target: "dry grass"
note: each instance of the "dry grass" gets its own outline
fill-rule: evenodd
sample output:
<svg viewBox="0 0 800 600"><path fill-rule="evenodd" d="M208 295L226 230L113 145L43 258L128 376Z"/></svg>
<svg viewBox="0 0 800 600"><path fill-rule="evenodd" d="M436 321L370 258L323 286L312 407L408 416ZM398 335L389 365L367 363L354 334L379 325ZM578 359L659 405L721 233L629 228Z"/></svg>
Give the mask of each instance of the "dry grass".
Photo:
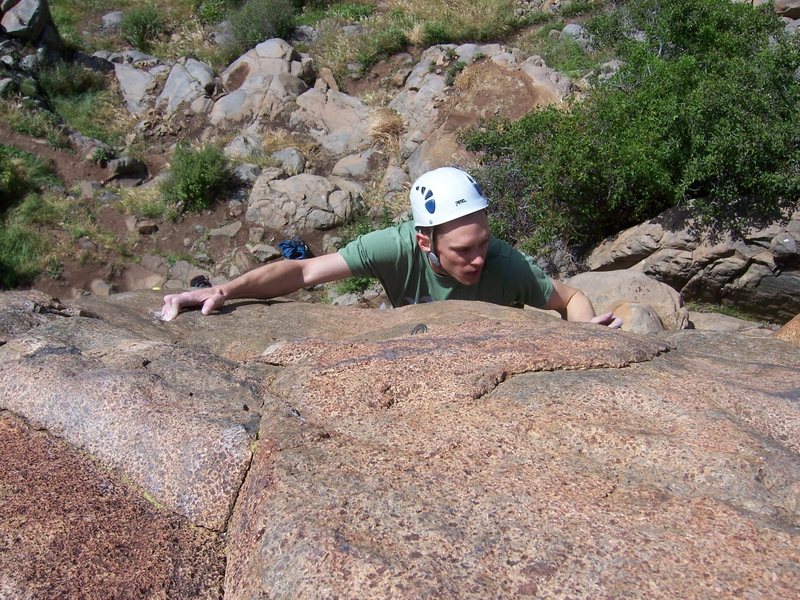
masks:
<svg viewBox="0 0 800 600"><path fill-rule="evenodd" d="M399 10L413 17L415 24L408 32L409 40L415 44L423 43L425 22L436 22L446 24L449 33L455 37L470 31L489 31L505 29L505 25L513 15L516 7L514 0L485 0L479 3L472 0L387 0L386 5L388 10Z"/></svg>
<svg viewBox="0 0 800 600"><path fill-rule="evenodd" d="M381 87L367 90L359 94L359 99L366 105L372 107L385 107L393 100L396 95L396 90L391 90L387 87L382 85Z"/></svg>
<svg viewBox="0 0 800 600"><path fill-rule="evenodd" d="M418 46L423 46L425 42L425 23L420 21L415 23L413 27L409 30L408 35L409 42L413 45Z"/></svg>
<svg viewBox="0 0 800 600"><path fill-rule="evenodd" d="M318 24L319 39L313 46L313 50L318 56L320 66L329 67L338 81L347 74L349 63L353 62L358 51L360 36L350 36L342 35L340 29L343 24L339 19L325 19Z"/></svg>
<svg viewBox="0 0 800 600"><path fill-rule="evenodd" d="M276 129L268 129L263 135L263 139L262 148L265 156L269 157L274 152L290 147L296 147L308 157L312 155L318 150L319 144L309 137L284 129Z"/></svg>
<svg viewBox="0 0 800 600"><path fill-rule="evenodd" d="M369 135L383 147L385 151L396 155L399 151L401 137L405 130L405 124L401 116L397 111L387 108L378 108L371 113L368 124L369 130Z"/></svg>
<svg viewBox="0 0 800 600"><path fill-rule="evenodd" d="M163 197L156 186L148 187L124 188L120 191L121 195L121 199L118 205L124 214L129 215L135 215L150 218L155 218L172 221L176 219L178 215L176 207L165 201Z"/></svg>
<svg viewBox="0 0 800 600"><path fill-rule="evenodd" d="M162 58L176 60L181 57L190 56L198 57L202 60L212 54L214 49L206 40L206 36L203 25L195 18L190 15L181 20L171 21L171 31L170 35L162 39L155 40L149 52Z"/></svg>

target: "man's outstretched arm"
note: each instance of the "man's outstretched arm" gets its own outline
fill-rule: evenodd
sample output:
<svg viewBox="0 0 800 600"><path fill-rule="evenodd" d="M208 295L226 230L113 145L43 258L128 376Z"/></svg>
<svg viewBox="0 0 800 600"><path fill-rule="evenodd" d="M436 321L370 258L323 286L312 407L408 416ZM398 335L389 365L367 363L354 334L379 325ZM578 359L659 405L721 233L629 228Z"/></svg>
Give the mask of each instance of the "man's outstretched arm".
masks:
<svg viewBox="0 0 800 600"><path fill-rule="evenodd" d="M569 321L590 322L608 326L614 328L622 327L622 320L612 313L608 313L597 316L589 298L578 289L556 280L551 280L553 290L547 303L540 308L547 310L555 310L561 314L562 318Z"/></svg>
<svg viewBox="0 0 800 600"><path fill-rule="evenodd" d="M342 256L337 253L333 253L304 260L285 260L265 265L248 272L233 280L221 285L165 296L160 318L166 321L174 319L182 309L200 306L202 314L207 315L219 308L228 300L246 298L266 299L289 294L301 288L338 280L351 276L350 269Z"/></svg>

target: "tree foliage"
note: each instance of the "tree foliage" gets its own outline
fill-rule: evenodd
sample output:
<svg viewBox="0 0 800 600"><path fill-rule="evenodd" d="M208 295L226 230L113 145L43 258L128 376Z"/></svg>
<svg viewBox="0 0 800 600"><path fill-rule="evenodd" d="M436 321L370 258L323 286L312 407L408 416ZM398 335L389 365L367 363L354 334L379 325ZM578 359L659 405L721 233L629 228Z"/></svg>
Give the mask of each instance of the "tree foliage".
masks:
<svg viewBox="0 0 800 600"><path fill-rule="evenodd" d="M754 7L725 0L629 0L614 12L593 18L587 25L596 45L614 49L625 62L615 76L598 84L589 98L562 110L551 107L533 112L516 122L496 120L465 136L469 148L483 153L485 183L493 192L495 232L535 250L556 236L580 248L678 204L688 206L706 224L736 230L750 218L772 218L797 205L800 192L800 86L796 74L800 65L800 41L783 33L783 24L768 7Z"/></svg>

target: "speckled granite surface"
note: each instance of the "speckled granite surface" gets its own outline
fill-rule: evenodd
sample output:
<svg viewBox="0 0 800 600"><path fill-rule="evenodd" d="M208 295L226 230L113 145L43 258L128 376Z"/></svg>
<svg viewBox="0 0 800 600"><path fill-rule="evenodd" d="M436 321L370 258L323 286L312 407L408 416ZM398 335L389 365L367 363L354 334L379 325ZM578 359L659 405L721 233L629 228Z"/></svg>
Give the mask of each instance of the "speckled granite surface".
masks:
<svg viewBox="0 0 800 600"><path fill-rule="evenodd" d="M241 302L210 318L188 312L169 324L152 319L160 297L143 293L79 301L65 310L40 299L37 312L21 297L0 301L0 399L5 432L58 446L57 455L82 457L134 503L149 497L154 541L163 522L196 536L176 545L172 556L200 597L218 595L223 569L225 598L510 598L630 598L790 597L800 585L800 347L774 336L684 331L653 338L562 322L543 314L476 303L451 302L383 311L288 303ZM98 585L122 558L86 555L92 568L79 574L68 570L74 553L56 548L43 558L67 585ZM16 442L4 446L19 471L48 472L37 455ZM36 519L5 522L0 531L38 547ZM7 562L0 552L0 590L35 591ZM79 498L92 489L95 473L58 488L65 498ZM132 536L142 527L130 508L108 516ZM150 584L168 597L191 597L173 593L156 568ZM74 469L55 461L47 467L67 478ZM1 492L24 508L26 494ZM101 518L82 528L102 535ZM227 553L223 559L214 544L224 538ZM32 431L18 417L50 432ZM410 334L422 322L428 333ZM182 563L185 550L197 560Z"/></svg>

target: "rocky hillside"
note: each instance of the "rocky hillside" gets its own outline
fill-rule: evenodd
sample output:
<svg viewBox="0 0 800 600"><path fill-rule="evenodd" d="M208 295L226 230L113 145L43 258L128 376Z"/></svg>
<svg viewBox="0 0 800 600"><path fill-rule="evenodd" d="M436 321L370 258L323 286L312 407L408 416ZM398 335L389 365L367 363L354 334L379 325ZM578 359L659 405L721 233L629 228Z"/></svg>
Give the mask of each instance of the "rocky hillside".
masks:
<svg viewBox="0 0 800 600"><path fill-rule="evenodd" d="M112 82L126 108L115 117L126 124L124 142L118 149L72 130L64 131L68 147L61 152L3 126L4 140L53 161L66 184L69 211L89 213L92 231L49 231L61 248L34 286L66 299L87 290L102 295L119 291L156 288L167 290L186 287L194 276L207 275L213 282L231 278L265 261L280 257L276 244L287 237L302 237L316 254L337 248L339 228L364 212L373 218L404 219L406 190L410 181L426 170L444 164L472 165L475 160L459 142L458 132L493 116L517 118L536 107L563 103L589 90L591 77L575 80L547 65L541 57L504 44L444 44L409 49L375 65L358 79L339 77L297 48L320 33L309 27L297 28L294 39L267 39L220 70L192 57L167 60L125 47L85 55L65 48L42 0L25 0L4 5L2 50L5 72L1 90L13 102L47 104L36 92L33 74L44 65L64 58L103 74ZM726 301L763 318L784 322L799 311L800 220L796 214L788 223L753 230L744 240L705 240L673 229L670 239L684 240L672 246L666 236L641 242L664 260L657 264L640 251L609 250L614 259L594 257L589 264L595 269L637 268L676 287L687 297L714 303ZM162 181L170 176L170 162L177 142L219 145L234 164L238 187L220 196L211 208L174 219L164 215L145 216L142 206L152 206ZM588 44L579 14L549 36ZM556 276L572 275L581 266L559 256L543 258L543 266ZM122 15L108 12L83 25L113 35ZM797 3L779 1L774 8L785 17L787 30L796 29ZM519 10L559 10L558 2L521 3ZM595 72L607 77L618 65L608 61ZM352 25L343 25L339 35L352 35ZM212 44L221 39L218 31L209 38Z"/></svg>

